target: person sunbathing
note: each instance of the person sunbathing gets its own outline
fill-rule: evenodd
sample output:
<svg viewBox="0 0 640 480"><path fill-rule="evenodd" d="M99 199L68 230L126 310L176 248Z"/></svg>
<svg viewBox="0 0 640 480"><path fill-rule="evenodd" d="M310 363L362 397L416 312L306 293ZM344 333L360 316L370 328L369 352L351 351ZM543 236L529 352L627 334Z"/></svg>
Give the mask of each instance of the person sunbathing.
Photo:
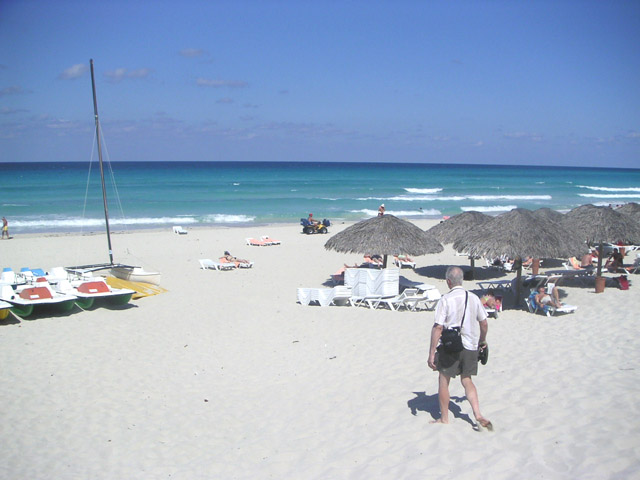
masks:
<svg viewBox="0 0 640 480"><path fill-rule="evenodd" d="M562 306L562 304L559 299L558 291L557 287L552 289L551 294L547 293L544 286L538 287L538 292L535 296L535 301L539 308L543 308L546 306L552 306L558 308Z"/></svg>
<svg viewBox="0 0 640 480"><path fill-rule="evenodd" d="M225 251L224 254L223 258L227 261L233 263L244 263L248 264L251 262L245 259L240 259L236 257L231 255L229 251Z"/></svg>
<svg viewBox="0 0 640 480"><path fill-rule="evenodd" d="M366 254L365 253L364 258L365 263L371 264L375 266L382 266L383 262L382 256L378 255L372 255Z"/></svg>
<svg viewBox="0 0 640 480"><path fill-rule="evenodd" d="M592 253L590 252L586 254L581 258L580 267L583 268L592 268L593 266L594 257Z"/></svg>
<svg viewBox="0 0 640 480"><path fill-rule="evenodd" d="M484 307L497 310L500 310L500 301L495 297L495 293L494 289L488 289L487 293L481 298L481 302Z"/></svg>

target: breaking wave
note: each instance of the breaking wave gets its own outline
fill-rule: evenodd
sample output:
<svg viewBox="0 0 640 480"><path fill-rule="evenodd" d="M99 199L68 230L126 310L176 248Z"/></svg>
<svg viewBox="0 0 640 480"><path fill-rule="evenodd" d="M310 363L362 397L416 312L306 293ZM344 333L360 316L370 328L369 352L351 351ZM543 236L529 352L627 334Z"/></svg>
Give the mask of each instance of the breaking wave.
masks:
<svg viewBox="0 0 640 480"><path fill-rule="evenodd" d="M640 192L640 187L599 187L595 186L577 185L578 188L582 188L592 190L598 191L615 192Z"/></svg>
<svg viewBox="0 0 640 480"><path fill-rule="evenodd" d="M460 207L462 211L468 211L489 212L502 212L509 211L518 207L515 205L507 205L505 206L466 206Z"/></svg>

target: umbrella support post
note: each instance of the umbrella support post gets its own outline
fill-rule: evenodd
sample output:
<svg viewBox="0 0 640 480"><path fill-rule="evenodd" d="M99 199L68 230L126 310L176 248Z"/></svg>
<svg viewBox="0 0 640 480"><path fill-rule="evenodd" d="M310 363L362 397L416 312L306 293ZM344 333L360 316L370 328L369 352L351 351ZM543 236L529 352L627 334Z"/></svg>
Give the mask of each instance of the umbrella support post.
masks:
<svg viewBox="0 0 640 480"><path fill-rule="evenodd" d="M470 271L469 278L470 280L474 280L475 266L475 257L471 256L469 257L470 263Z"/></svg>
<svg viewBox="0 0 640 480"><path fill-rule="evenodd" d="M519 262L519 265L517 270L516 285L516 290L515 294L514 307L517 309L519 306L521 293L522 283L522 269L521 262Z"/></svg>
<svg viewBox="0 0 640 480"><path fill-rule="evenodd" d="M596 275L595 282L595 293L602 293L605 288L605 278L601 276L602 271L603 255L604 247L603 242L600 242L598 246L598 258Z"/></svg>

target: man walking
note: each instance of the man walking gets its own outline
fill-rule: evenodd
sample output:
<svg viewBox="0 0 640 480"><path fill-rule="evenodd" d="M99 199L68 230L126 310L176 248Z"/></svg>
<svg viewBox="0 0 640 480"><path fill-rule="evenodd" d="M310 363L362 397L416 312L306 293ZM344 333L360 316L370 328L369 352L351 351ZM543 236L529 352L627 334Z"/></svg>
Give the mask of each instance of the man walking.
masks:
<svg viewBox="0 0 640 480"><path fill-rule="evenodd" d="M446 276L446 281L450 291L441 298L436 309L435 322L432 328L428 366L439 373L439 381L438 394L441 417L433 423L448 423L449 405L450 398L449 385L451 378L460 375L467 399L471 405L474 416L479 425L492 430L492 425L490 421L482 416L479 407L479 402L476 388L472 381L471 376L477 374L478 354L478 346L486 347L486 337L488 329L487 315L479 299L475 294L468 292L462 287L463 277L463 271L458 267L452 266L447 269ZM461 327L462 351L455 353L446 352L442 347L437 348L444 328Z"/></svg>

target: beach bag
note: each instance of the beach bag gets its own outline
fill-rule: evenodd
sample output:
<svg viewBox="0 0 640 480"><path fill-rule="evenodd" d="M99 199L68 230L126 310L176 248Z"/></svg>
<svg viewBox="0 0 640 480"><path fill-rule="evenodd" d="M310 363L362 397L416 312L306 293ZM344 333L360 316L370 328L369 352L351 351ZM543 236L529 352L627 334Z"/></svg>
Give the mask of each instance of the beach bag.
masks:
<svg viewBox="0 0 640 480"><path fill-rule="evenodd" d="M462 351L463 347L461 333L461 329L464 322L468 299L468 292L465 292L465 304L461 323L459 327L444 328L441 337L441 345L443 350L447 353L457 353Z"/></svg>
<svg viewBox="0 0 640 480"><path fill-rule="evenodd" d="M447 328L443 330L441 338L441 344L444 351L448 353L457 353L463 350L463 346L462 341L460 330L461 327L453 327L451 328Z"/></svg>
<svg viewBox="0 0 640 480"><path fill-rule="evenodd" d="M629 290L629 281L626 276L625 277L624 275L617 278L619 285L619 286L621 290Z"/></svg>

